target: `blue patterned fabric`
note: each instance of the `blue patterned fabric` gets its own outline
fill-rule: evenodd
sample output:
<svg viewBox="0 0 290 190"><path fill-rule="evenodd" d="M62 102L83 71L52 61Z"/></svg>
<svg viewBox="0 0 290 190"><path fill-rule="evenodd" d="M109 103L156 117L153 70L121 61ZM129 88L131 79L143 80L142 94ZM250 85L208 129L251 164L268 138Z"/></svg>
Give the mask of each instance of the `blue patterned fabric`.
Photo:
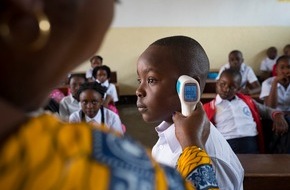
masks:
<svg viewBox="0 0 290 190"><path fill-rule="evenodd" d="M216 180L215 173L211 165L199 165L186 179L194 183L197 190L206 190L212 188L218 188L218 185Z"/></svg>

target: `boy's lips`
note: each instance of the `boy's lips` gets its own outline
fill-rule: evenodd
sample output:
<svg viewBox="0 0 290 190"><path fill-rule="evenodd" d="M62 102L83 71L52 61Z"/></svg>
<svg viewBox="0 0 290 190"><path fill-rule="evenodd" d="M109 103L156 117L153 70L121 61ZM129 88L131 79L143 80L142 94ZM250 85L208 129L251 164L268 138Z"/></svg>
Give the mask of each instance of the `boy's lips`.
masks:
<svg viewBox="0 0 290 190"><path fill-rule="evenodd" d="M138 110L140 113L144 112L148 110L146 106L144 104L137 102L137 106Z"/></svg>

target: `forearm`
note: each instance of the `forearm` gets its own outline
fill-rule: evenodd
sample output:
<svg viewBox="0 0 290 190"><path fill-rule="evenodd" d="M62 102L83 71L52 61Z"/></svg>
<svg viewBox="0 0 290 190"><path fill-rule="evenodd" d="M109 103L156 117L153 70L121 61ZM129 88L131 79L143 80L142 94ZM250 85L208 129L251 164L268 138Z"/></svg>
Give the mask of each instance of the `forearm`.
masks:
<svg viewBox="0 0 290 190"><path fill-rule="evenodd" d="M273 82L270 90L269 96L266 97L264 102L266 106L268 106L272 108L276 108L277 106L277 98L278 100L277 93L277 82Z"/></svg>
<svg viewBox="0 0 290 190"><path fill-rule="evenodd" d="M211 164L211 162L210 158L205 151L195 146L191 146L184 149L184 150L180 156L177 163L177 170L179 171L183 178L184 178L191 183L197 185L196 189L202 189L208 187L212 187L212 189L218 189L217 181L215 175L215 173ZM200 182L202 181L203 183Z"/></svg>
<svg viewBox="0 0 290 190"><path fill-rule="evenodd" d="M263 119L273 119L273 113L277 111L277 110L271 108L263 104L256 102L258 101L253 100L253 101L259 112L259 114L262 118Z"/></svg>

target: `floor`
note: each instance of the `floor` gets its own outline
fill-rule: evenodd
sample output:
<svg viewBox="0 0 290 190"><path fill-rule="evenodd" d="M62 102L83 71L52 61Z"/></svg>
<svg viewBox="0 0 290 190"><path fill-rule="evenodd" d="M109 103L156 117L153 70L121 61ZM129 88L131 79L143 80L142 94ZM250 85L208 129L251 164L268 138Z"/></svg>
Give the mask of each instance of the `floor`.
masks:
<svg viewBox="0 0 290 190"><path fill-rule="evenodd" d="M123 124L125 125L127 129L126 134L132 137L139 142L149 148L152 148L153 146L156 142L158 138L158 136L155 130L156 125L158 124L153 124L145 123L142 118L140 113L138 111L135 104L120 104L122 105L117 105L118 111Z"/></svg>

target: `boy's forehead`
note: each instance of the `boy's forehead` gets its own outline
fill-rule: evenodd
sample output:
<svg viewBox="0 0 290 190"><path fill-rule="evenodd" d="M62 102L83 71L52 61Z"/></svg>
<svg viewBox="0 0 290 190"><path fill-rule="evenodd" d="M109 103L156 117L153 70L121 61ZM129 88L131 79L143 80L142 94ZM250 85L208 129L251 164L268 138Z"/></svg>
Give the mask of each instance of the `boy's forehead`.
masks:
<svg viewBox="0 0 290 190"><path fill-rule="evenodd" d="M151 45L143 52L139 58L139 61L147 62L146 63L156 67L168 67L173 68L171 67L176 67L177 65L174 60L174 55L171 53L170 48L163 46L161 46Z"/></svg>

